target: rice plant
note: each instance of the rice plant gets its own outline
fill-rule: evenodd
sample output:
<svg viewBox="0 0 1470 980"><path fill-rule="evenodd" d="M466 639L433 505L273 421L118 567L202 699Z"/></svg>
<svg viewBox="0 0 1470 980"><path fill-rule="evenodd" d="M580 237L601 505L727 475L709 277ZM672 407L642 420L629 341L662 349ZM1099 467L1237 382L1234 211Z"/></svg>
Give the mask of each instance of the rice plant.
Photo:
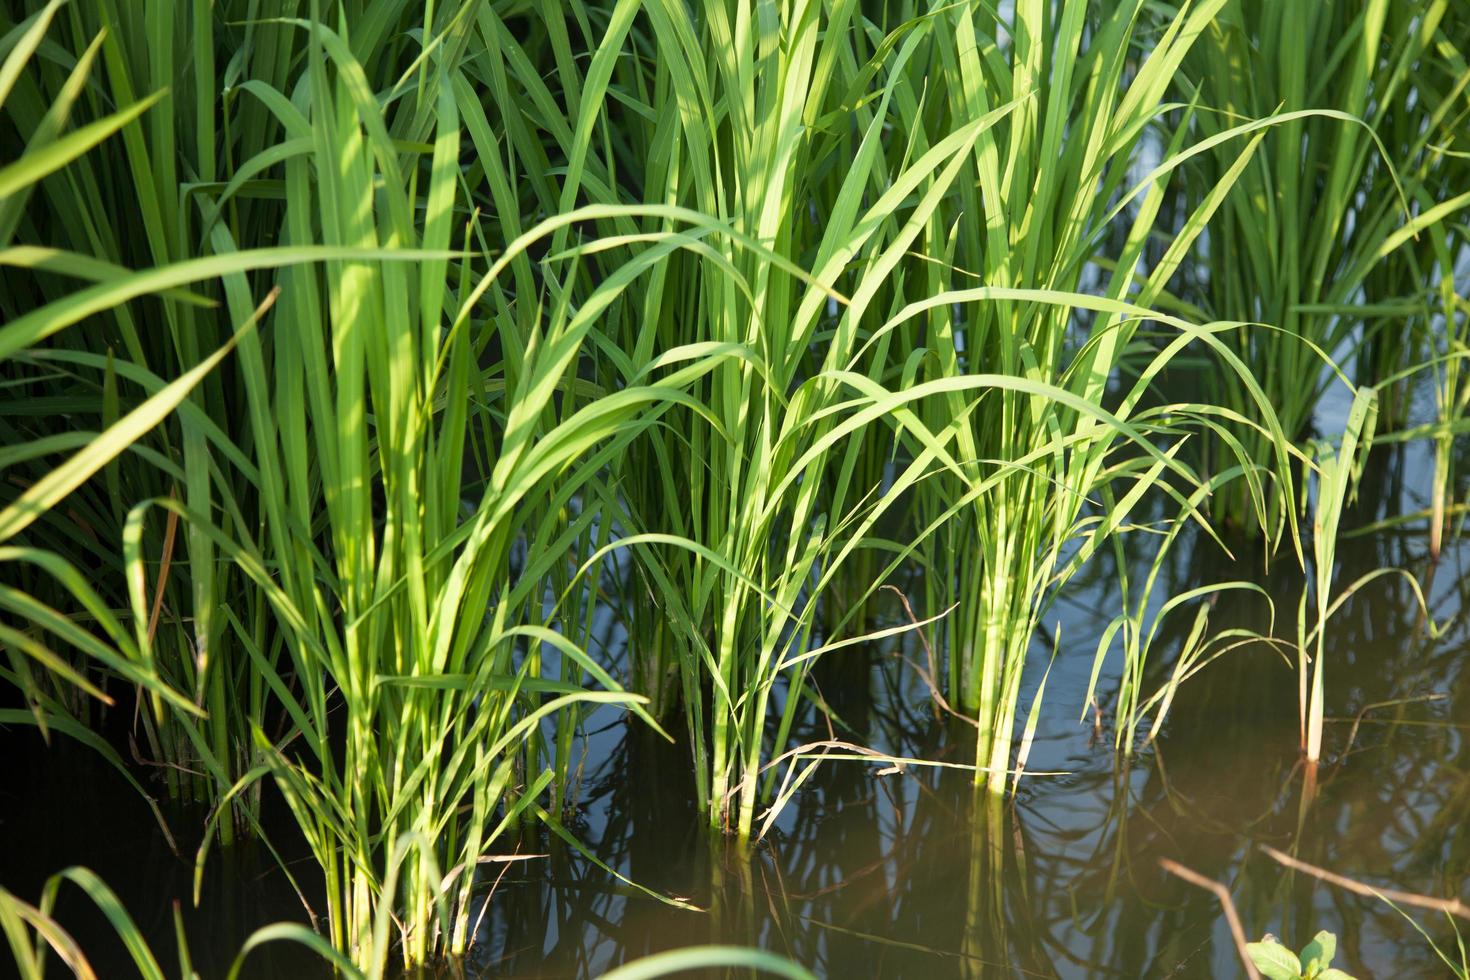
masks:
<svg viewBox="0 0 1470 980"><path fill-rule="evenodd" d="M1311 492L1311 578L1304 583L1298 608L1297 661L1301 746L1307 762L1314 763L1321 757L1325 701L1328 621L1340 607L1368 584L1385 577L1399 576L1407 583L1421 616L1421 626L1431 639L1439 637L1444 627L1431 619L1428 601L1418 580L1401 567L1375 567L1340 587L1337 582L1337 553L1344 511L1355 496L1375 438L1380 388L1357 387L1337 445L1315 442L1305 463L1311 480L1302 490ZM1312 616L1306 615L1310 596Z"/></svg>
<svg viewBox="0 0 1470 980"><path fill-rule="evenodd" d="M1000 792L1010 771L1017 697L1029 646L1056 591L1113 535L1126 528L1132 509L1152 491L1172 495L1181 505L1178 520L1203 520L1192 492L1208 484L1177 455L1190 430L1218 428L1213 409L1192 402L1159 407L1145 402L1150 383L1191 346L1218 349L1225 325L1197 327L1152 308L1274 120L1253 122L1219 141L1236 160L1215 194L1198 203L1163 251L1151 250L1165 191L1178 167L1204 149L1185 146L1181 129L1169 137L1157 165L1139 174L1133 163L1147 137L1162 120L1163 101L1183 59L1222 5L1208 3L1183 7L1151 37L1142 4L1123 4L1101 12L1080 4L1016 4L1010 22L960 18L940 65L957 74L951 90L999 100L1034 90L1015 113L979 138L960 213L984 219L932 223L919 279L929 296L902 315L923 330L895 349L922 348L934 356L913 369L961 379L925 418L931 431L951 431L963 481L937 481L920 506L935 535L928 563L946 572L930 576L931 606L960 605L947 630L949 698L981 721L977 777ZM1265 506L1261 466L1280 471L1286 448L1264 397L1256 393L1270 450L1217 475L1222 482L1239 477L1247 497ZM1227 367L1249 391L1255 383L1228 354ZM1165 331L1156 335L1142 329L1151 320ZM1147 54L1132 61L1148 35Z"/></svg>
<svg viewBox="0 0 1470 980"><path fill-rule="evenodd" d="M1229 342L1265 390L1289 439L1308 438L1315 408L1332 380L1331 361L1346 364L1362 358L1380 373L1357 380L1369 385L1416 361L1412 331L1399 329L1405 318L1381 292L1386 258L1469 203L1463 193L1437 198L1444 143L1453 142L1461 111L1442 78L1420 87L1437 46L1462 31L1448 2L1286 4L1230 0L1196 46L1179 77L1179 91L1200 106L1190 124L1205 140L1248 119L1279 112L1290 117L1267 135L1250 166L1240 175L1208 237L1208 259L1179 288L1180 295L1211 317L1271 325L1269 329L1243 329ZM1189 168L1188 200L1205 200L1236 161L1233 153L1202 154ZM1240 488L1217 497L1212 512L1246 529L1256 526ZM1248 395L1228 375L1211 390L1211 399L1251 419L1256 411ZM1233 464L1229 448L1216 440L1217 468ZM1248 427L1239 433L1255 453L1264 443Z"/></svg>
<svg viewBox="0 0 1470 980"><path fill-rule="evenodd" d="M1139 727L1152 716L1144 741L1152 742L1159 733L1182 683L1206 668L1215 659L1256 643L1273 643L1274 608L1266 589L1254 582L1239 580L1204 583L1161 595L1157 593L1169 554L1178 544L1184 524L1176 521L1164 531L1139 588L1133 586L1120 539L1114 543L1123 609L1100 634L1083 709L1084 716L1097 697L1098 683L1116 640L1122 661L1114 710L1115 746L1128 758L1137 749ZM1221 627L1212 621L1212 610L1221 597L1232 593L1238 596L1260 595L1269 610L1271 622L1264 633L1242 626ZM1166 679L1150 692L1146 689L1150 664L1160 655L1159 646L1178 640ZM1184 627L1184 615L1192 606L1194 614Z"/></svg>
<svg viewBox="0 0 1470 980"><path fill-rule="evenodd" d="M1299 642L1298 653L1299 701L1302 747L1309 763L1320 759L1324 710L1324 681L1326 665L1326 628L1332 604L1336 546L1342 514L1372 442L1377 410L1376 393L1371 389L1358 389L1338 447L1320 446L1316 454L1316 494L1313 503L1313 594L1316 627L1310 633L1315 646L1311 649L1305 632L1307 589L1303 587L1302 604L1298 619Z"/></svg>
<svg viewBox="0 0 1470 980"><path fill-rule="evenodd" d="M871 56L856 4L793 4L769 8L763 29L789 38L778 46L730 19L723 3L699 7L695 34L660 4L645 7L652 35L651 76L629 78L624 90L654 93L641 113L651 151L640 174L644 198L682 204L717 217L775 254L754 250L731 237L672 257L649 278L642 303L630 303L602 329L622 357L607 359L609 389L632 383L660 362L710 351L732 353L694 389L701 403L680 410L678 423L649 430L624 457L619 488L639 562L640 589L657 607L665 646L646 655L676 663L701 802L713 825L750 835L765 764L785 747L803 697L804 677L814 659L852 644L856 635L814 637L816 607L848 557L870 541L871 529L924 469L916 462L887 487L861 482L873 469L859 466L869 428L916 396L889 392L871 372L882 369L884 342L869 368L862 319L892 308L890 277L944 200L980 132L1014 107L1007 104L966 117L932 146L902 157L882 138L914 84L907 71L944 20L928 17L894 33ZM873 86L871 104L853 105L858 85ZM860 44L866 64L852 62L852 44ZM891 67L877 56L891 47L897 52Z"/></svg>
<svg viewBox="0 0 1470 980"><path fill-rule="evenodd" d="M1398 515L1397 521L1427 519L1430 555L1439 558L1450 517L1457 511L1454 495L1453 443L1464 430L1467 401L1463 364L1466 353L1466 315L1463 259L1467 228L1461 213L1470 201L1465 191L1468 154L1464 137L1465 123L1470 114L1469 80L1465 52L1470 43L1470 28L1461 17L1438 17L1437 9L1427 8L1418 28L1432 35L1432 48L1408 68L1405 96L1389 101L1376 128L1409 177L1416 218L1384 242L1363 283L1363 302L1357 311L1343 310L1343 314L1375 317L1366 328L1357 363L1358 376L1374 382L1379 391L1382 442L1392 443L1426 439L1433 441L1434 466L1427 514ZM1409 415L1415 384L1429 377L1434 397L1434 422L1418 425ZM1415 12L1394 9L1395 16Z"/></svg>

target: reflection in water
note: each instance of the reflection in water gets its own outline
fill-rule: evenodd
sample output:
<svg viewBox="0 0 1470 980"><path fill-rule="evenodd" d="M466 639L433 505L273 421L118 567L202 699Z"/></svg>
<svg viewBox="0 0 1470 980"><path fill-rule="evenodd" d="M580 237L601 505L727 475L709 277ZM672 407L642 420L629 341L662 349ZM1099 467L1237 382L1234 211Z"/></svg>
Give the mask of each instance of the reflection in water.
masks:
<svg viewBox="0 0 1470 980"><path fill-rule="evenodd" d="M844 759L821 764L763 843L747 855L705 832L693 802L689 753L604 710L588 718L578 806L567 825L598 859L649 890L686 898L706 911L687 912L649 898L543 832L520 842L521 860L484 866L486 904L469 968L474 976L587 977L644 954L695 943L733 943L773 949L830 977L1203 977L1239 975L1233 948L1214 896L1164 874L1157 860L1169 857L1229 886L1251 938L1270 931L1298 947L1319 928L1339 935L1337 965L1361 977L1436 977L1445 972L1413 925L1382 903L1334 889L1277 865L1254 846L1260 842L1369 883L1441 895L1465 895L1470 867L1470 631L1457 613L1470 605L1463 546L1430 567L1423 536L1404 532L1344 540L1339 582L1388 564L1406 567L1426 585L1432 619L1448 630L1432 640L1407 581L1382 578L1347 604L1330 623L1328 751L1315 774L1299 765L1295 674L1291 665L1265 646L1234 651L1182 686L1160 738L1126 762L1080 716L1096 639L1115 605L1116 572L1101 562L1053 609L1062 637L1028 768L1068 775L1027 777L1014 803L977 798L964 771L917 767L880 775L881 765ZM125 788L108 798L105 768L81 782L73 774L92 757L73 751L65 759L25 754L3 809L11 843L0 856L11 889L34 895L44 875L71 863L90 863L113 885L162 950L172 945L168 896L189 903L189 867L163 849L142 805ZM832 713L802 720L806 739L835 738L911 758L962 763L974 758L973 729L937 718L922 678L899 655L921 664L922 650L892 647L846 650L818 664L813 677ZM187 919L201 970L221 976L243 937L265 921L302 918L301 905L265 854L241 847L234 858L212 856L202 910ZM1229 567L1204 549L1177 549L1166 574L1178 583L1258 576L1262 557L1243 544ZM1271 613L1261 598L1226 593L1212 612L1212 624L1267 630ZM1360 520L1390 512L1381 497L1404 495L1401 457L1390 456L1365 487ZM1281 563L1266 584L1275 598L1277 635L1291 635L1300 573ZM308 976L300 957L280 946L253 962L257 976ZM104 926L76 922L77 937L109 963ZM1172 655L1190 624L1187 616L1167 625L1156 651ZM895 597L871 609L880 625L905 620ZM1443 921L1423 914L1416 920L1441 941L1454 939ZM1148 668L1149 685L1164 683L1172 665L1162 656ZM1038 677L1029 677L1020 702L1028 706Z"/></svg>

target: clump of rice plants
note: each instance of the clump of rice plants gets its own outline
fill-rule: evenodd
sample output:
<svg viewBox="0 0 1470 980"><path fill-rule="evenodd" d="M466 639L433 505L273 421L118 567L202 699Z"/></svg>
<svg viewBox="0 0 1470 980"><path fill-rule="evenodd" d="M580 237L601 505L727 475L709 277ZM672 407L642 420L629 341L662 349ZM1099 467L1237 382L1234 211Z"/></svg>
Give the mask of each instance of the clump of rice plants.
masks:
<svg viewBox="0 0 1470 980"><path fill-rule="evenodd" d="M1427 519L1431 557L1439 558L1451 520L1465 509L1455 498L1454 443L1466 430L1466 413L1470 400L1465 364L1470 315L1461 263L1470 229L1460 214L1470 201L1465 189L1470 171L1470 143L1466 139L1466 120L1470 118L1470 75L1465 54L1470 45L1470 27L1460 18L1440 21L1434 36L1433 57L1424 57L1413 67L1408 86L1414 99L1394 100L1379 129L1394 148L1408 147L1416 218L1385 243L1364 284L1365 306L1388 320L1388 328L1375 330L1358 365L1359 375L1376 383L1387 406L1380 443L1432 440L1434 463L1427 513L1393 516L1394 523ZM1415 384L1427 377L1433 389L1435 414L1432 422L1417 424L1407 415Z"/></svg>
<svg viewBox="0 0 1470 980"><path fill-rule="evenodd" d="M1465 37L1446 0L1272 6L1251 0L1019 0L1006 4L617 0L566 5L408 0L49 1L0 14L0 440L0 671L26 706L0 715L83 740L135 775L101 731L105 711L176 798L207 804L197 874L214 848L261 829L262 787L272 781L314 858L328 900L310 942L367 975L464 955L473 938L480 861L530 821L569 840L561 811L576 798L575 744L592 714L609 705L659 732L682 719L702 821L745 840L767 827L805 777L802 729L836 722L810 672L820 658L840 674L862 641L917 629L938 635L934 695L979 729L973 771L992 812L1023 771L1046 680L1016 738L1022 679L1052 601L1100 553L1122 556L1125 535L1154 541L1155 560L1094 646L1094 690L1116 638L1122 648L1117 744L1128 754L1145 719L1156 733L1181 681L1254 635L1209 629L1213 596L1262 588L1241 580L1158 593L1163 565L1188 528L1208 547L1223 516L1305 556L1304 513L1314 526L1297 630L1303 751L1320 755L1329 617L1362 583L1335 583L1333 547L1382 403L1398 438L1437 441L1431 551L1450 511L1452 440L1465 429L1464 167ZM1334 444L1307 441L1335 360L1358 373L1347 429ZM922 575L908 622L873 627L869 601L900 568ZM1198 604L1167 683L1142 690L1162 620ZM47 913L0 892L8 937L32 928L69 956ZM1427 372L1435 382L1437 420L1415 428L1402 421L1409 382ZM1175 400L1160 393L1199 362L1210 365L1205 393ZM626 650L599 643L604 616L629 627Z"/></svg>
<svg viewBox="0 0 1470 980"><path fill-rule="evenodd" d="M945 20L921 18L870 53L859 9L847 2L824 14L814 3L771 9L767 28L790 38L779 46L728 22L723 3L702 4L693 34L656 5L646 9L656 54L642 62L653 75L626 80L628 90L672 94L643 112L651 152L640 174L646 199L682 204L711 215L772 251L755 250L734 237L698 244L654 271L642 303L629 303L604 329L622 357L608 360L607 388L625 386L665 363L711 351L730 354L691 390L700 400L630 445L619 486L640 567L635 573L667 629L693 753L699 799L714 826L750 835L765 764L787 746L812 660L851 645L856 637L814 636L816 606L848 557L870 540L871 528L921 474L929 458L911 463L886 487L862 482L872 468L860 466L867 431L924 394L886 389L882 337L876 355L865 349L866 321L893 310L892 278L928 222L936 218L983 129L1015 108L1013 103L966 115L929 147L901 149L883 138L915 86L911 69ZM898 54L889 66L878 55L891 46Z"/></svg>
<svg viewBox="0 0 1470 980"><path fill-rule="evenodd" d="M539 762L540 721L578 702L637 704L576 643L578 627L542 610L543 587L594 523L596 508L569 515L600 467L570 465L610 437L635 432L648 406L677 397L679 385L704 365L608 397L558 423L550 409L597 307L620 287L615 281L575 311L564 294L543 308L548 283L522 296L509 296L500 275L543 235L521 235L492 262L449 247L478 228L458 216L460 131L452 64L440 63L436 100L405 160L343 35L319 22L299 22L306 67L300 104L258 80L247 91L271 113L285 141L242 165L248 173L278 167L274 185L289 203L277 247L241 250L217 222L209 228L211 258L184 260L145 274L106 269L103 284L18 315L5 326L5 341L32 361L98 364L32 347L37 341L143 293L219 280L225 313L246 328L85 445L78 459L27 489L3 511L11 534L23 530L175 407L237 345L237 387L229 393L244 422L237 442L200 412L183 416L210 453L205 506L183 494L130 500L121 525L123 602L131 627L116 631L145 666L155 659L162 574L149 575L144 528L161 514L168 535L201 534L219 560L238 570L248 602L220 611L229 648L280 729L269 736L258 719L239 734L249 741L217 745L212 736L232 702L206 706L151 682L153 716L182 732L216 788L215 826L259 779L274 776L323 872L329 904L324 925L333 945L366 967L380 970L392 921L405 963L465 950L477 859L524 812L533 813L553 774ZM237 179L206 198L218 213L249 185ZM167 452L142 455L168 479L187 478ZM281 269L264 304L252 272ZM102 644L71 628L61 638L86 650ZM141 682L143 669L113 657L116 673ZM202 676L209 662L195 635L190 654ZM429 46L454 40L458 17ZM249 762L237 776L226 764L238 754ZM82 605L107 610L76 585ZM57 446L38 438L36 456ZM134 367L146 391L153 377ZM528 556L513 569L518 543Z"/></svg>
<svg viewBox="0 0 1470 980"><path fill-rule="evenodd" d="M1261 140L1264 124L1243 127L1229 143L1236 165L1188 216L1162 253L1150 252L1165 191L1176 169L1195 154L1175 132L1158 163L1139 180L1132 164L1187 53L1218 11L1219 2L1185 7L1166 23L1136 67L1129 60L1145 29L1142 4L1123 4L1099 13L1082 4L1022 4L1008 23L961 16L938 66L953 77L952 92L982 101L1024 97L1021 107L978 139L960 210L966 220L930 223L923 262L913 273L931 298L910 306L892 325L912 320L912 333L894 349L921 347L934 355L913 369L948 379L949 395L926 406L929 429L954 433L953 453L963 480L935 480L920 506L934 531L928 562L948 573L929 576L931 606L961 608L947 623L949 698L981 721L977 776L1001 792L1010 770L1016 705L1029 645L1056 590L1113 535L1124 529L1134 507L1152 490L1174 495L1182 506L1179 519L1203 519L1193 492L1208 485L1178 455L1190 430L1219 428L1212 409L1196 404L1146 406L1149 383L1189 346L1219 349L1224 325L1198 327L1151 309ZM1238 477L1248 496L1264 507L1260 467L1279 469L1287 449L1271 420L1271 406L1256 392L1271 450L1219 474L1221 483ZM1255 382L1228 353L1224 358L1249 391ZM1157 336L1142 329L1151 320L1166 332ZM1109 250L1115 229L1122 244Z"/></svg>
<svg viewBox="0 0 1470 980"><path fill-rule="evenodd" d="M1361 361L1377 374L1357 379L1368 386L1416 362L1423 350L1398 307L1406 297L1382 293L1396 251L1439 224L1470 201L1465 195L1434 199L1446 159L1439 147L1454 140L1460 114L1442 79L1419 81L1438 44L1459 29L1445 2L1280 4L1230 0L1196 45L1178 78L1179 91L1197 107L1188 124L1205 141L1249 119L1282 113L1228 196L1208 235L1208 259L1184 276L1178 294L1209 317L1268 326L1244 328L1226 339L1265 390L1286 434L1293 440L1309 437L1315 409L1333 378L1331 364ZM1208 199L1237 161L1229 149L1199 155L1186 170L1188 201ZM1211 401L1257 421L1255 404L1231 374L1205 374ZM1260 526L1239 486L1213 500L1211 512L1246 530ZM1239 426L1237 436L1257 455L1264 445L1257 429ZM1234 462L1226 442L1214 440L1212 469Z"/></svg>
<svg viewBox="0 0 1470 980"><path fill-rule="evenodd" d="M726 47L723 9L714 4L696 24L718 43L710 49L649 13L659 56L653 79L629 78L627 89L677 93L678 99L633 114L653 152L639 173L645 195L713 212L811 271L813 283L745 248L681 255L649 281L649 300L624 308L614 348L634 353L607 385L626 383L660 352L741 349L698 388L707 408L632 445L621 485L631 527L678 535L639 543L641 586L670 627L701 795L714 823L748 835L767 747L766 714L779 702L774 749L786 747L807 663L849 639L809 640L813 610L841 564L858 551L889 550L868 588L916 550L873 535L876 520L899 499L919 501L928 563L946 571L930 577L932 610L957 609L948 626L951 700L981 718L983 747L977 768L998 791L1005 784L1015 700L1027 644L1053 588L1115 529L1152 485L1198 478L1143 433L1192 422L1191 405L1125 422L1147 385L1141 381L1118 414L1102 407L1110 379L1140 351L1133 338L1159 292L1220 200L1205 202L1152 271L1137 271L1169 175L1185 155L1180 149L1141 183L1127 181L1133 152L1156 116L1173 72L1218 5L1181 12L1136 74L1124 71L1142 7L1128 4L1098 19L1080 5L1019 4L1006 28L988 12L953 7L903 18L872 48L846 5L818 31L815 11L799 4L775 22L798 43ZM1092 297L1079 291L1113 221L1131 206L1132 226L1110 286ZM1189 340L1209 345L1212 331L1169 320L1180 336L1137 366L1148 380ZM1128 483L1115 516L1103 522L1084 512L1086 498L1104 485ZM1076 310L1093 319L1092 340L1072 329ZM1237 145L1243 163L1260 138L1246 129ZM866 84L877 96L852 108L851 93ZM1041 64L1056 60L1052 83L1042 84ZM896 464L886 478L873 458ZM1086 538L1085 554L1062 554Z"/></svg>
<svg viewBox="0 0 1470 980"><path fill-rule="evenodd" d="M16 234L30 230L20 218L24 204L58 171L66 172L100 144L107 143L159 101L155 96L118 106L84 123L72 117L104 40L101 34L76 52L58 96L36 121L18 158L0 163L0 272L6 285L0 305L6 319L0 330L0 363L6 368L4 448L0 463L5 478L0 496L0 566L5 573L0 605L16 624L0 624L0 642L8 656L0 675L22 694L26 710L5 710L7 723L33 723L45 737L56 731L97 749L153 804L114 748L89 727L130 688L153 720L176 715L197 718L205 713L170 682L148 641L157 619L128 622L121 513L77 492L101 473L111 482L127 453L144 451L135 444L180 406L234 345L231 339L167 383L144 372L143 396L124 408L115 394L119 370L109 358L105 365L103 409L94 423L46 429L47 419L85 417L96 394L74 392L71 350L38 347L88 314L158 291L173 302L196 303L199 298L157 279L84 254L13 244ZM0 76L0 108L8 118L26 119L34 72L63 3L56 0L7 32ZM48 276L64 284L53 291Z"/></svg>
<svg viewBox="0 0 1470 980"><path fill-rule="evenodd" d="M178 263L216 253L223 243L275 244L282 220L281 194L246 169L231 189L222 176L276 137L275 121L258 99L233 96L225 110L220 59L234 48L244 63L256 58L251 83L285 89L289 80L292 28L260 23L237 34L203 4L105 4L51 3L37 14L57 43L75 47L75 65L55 57L40 58L19 77L6 108L6 124L26 138L26 153L48 158L57 144L76 138L60 128L67 114L80 117L77 133L91 132L85 150L43 182L7 197L0 221L0 241L45 246L14 249L8 254L4 314L13 319L66 296L81 282L117 279L131 269ZM256 762L252 730L263 725L269 692L241 647L274 650L265 600L199 527L170 514L134 527L146 568L149 648L164 679L196 702L209 718L201 748L168 712L138 715L138 750L164 773L171 796L213 802ZM87 533L76 536L62 513L43 517L35 532L76 566L100 571L94 579L114 609L129 604L118 544L134 503L157 497L172 498L231 532L237 520L249 528L258 523L248 416L239 410L233 363L201 376L177 415L144 434L68 498L67 511L79 515ZM99 305L86 325L23 355L49 380L57 411L27 415L8 435L43 446L110 424L229 340L236 327L213 275L200 273L154 298ZM255 796L239 798L218 830L225 842L253 820ZM113 106L125 106L127 126L100 143L96 123ZM21 480L43 472L52 460L45 454L14 461Z"/></svg>
<svg viewBox="0 0 1470 980"><path fill-rule="evenodd" d="M331 942L369 967L381 957L391 909L406 965L463 954L469 942L477 861L523 812L553 821L538 801L555 776L542 745L541 721L579 702L638 705L580 646L582 624L545 602L545 588L584 553L596 523L600 460L657 418L653 407L677 401L681 386L711 368L706 360L582 405L557 393L574 379L577 355L599 312L647 262L628 264L574 302L569 285L547 279L532 293L510 293L508 271L532 246L583 217L570 211L508 241L482 272L473 248L452 259L450 247L465 232L455 219L461 143L454 63L441 60L423 156L407 172L343 33L313 22L299 27L309 35L311 101L302 111L260 88L296 151L283 159L289 201L285 253L325 248L321 270L295 265L281 279L291 330L278 335L271 362L248 341L242 347L243 381L265 514L260 536L227 538L197 513L184 516L207 527L267 598L296 688L285 687L260 651L248 649L292 726L232 793L265 774L274 775L326 878ZM245 282L226 278L227 300L246 303ZM416 264L373 260L406 248Z"/></svg>

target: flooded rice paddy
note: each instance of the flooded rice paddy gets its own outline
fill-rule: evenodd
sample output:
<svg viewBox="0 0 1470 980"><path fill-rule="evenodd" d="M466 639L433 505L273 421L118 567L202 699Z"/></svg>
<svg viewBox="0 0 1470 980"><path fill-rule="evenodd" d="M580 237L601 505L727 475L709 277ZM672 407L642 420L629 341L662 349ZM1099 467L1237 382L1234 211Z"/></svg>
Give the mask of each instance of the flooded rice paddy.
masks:
<svg viewBox="0 0 1470 980"><path fill-rule="evenodd" d="M773 949L829 977L1205 977L1238 975L1238 961L1216 897L1164 873L1158 861L1170 858L1228 886L1250 939L1269 931L1298 947L1320 928L1339 936L1338 966L1360 978L1448 976L1424 934L1453 951L1456 936L1443 916L1394 908L1282 867L1260 845L1373 885L1444 896L1464 895L1470 872L1470 650L1465 546L1455 546L1432 565L1420 534L1386 532L1343 541L1341 582L1374 567L1401 566L1425 588L1431 616L1426 620L1405 578L1383 578L1356 595L1331 622L1327 758L1312 772L1298 756L1296 675L1281 654L1262 644L1232 651L1183 685L1160 737L1126 757L1114 751L1106 670L1100 715L1083 706L1094 646L1117 600L1106 565L1052 609L1060 641L1028 766L1015 801L994 804L974 795L969 773L944 767L874 763L832 747L751 854L707 833L694 804L687 751L604 709L589 717L581 750L577 801L563 814L567 827L594 857L639 886L698 908L681 910L638 891L543 831L520 840L517 852L482 868L486 904L467 971L485 977L590 977L643 954L699 943L728 943ZM198 909L191 904L193 840L179 839L177 858L143 802L104 762L62 738L48 753L30 730L5 732L4 864L7 888L37 894L47 873L82 863L111 883L159 951L173 948L173 901L180 903L197 966L205 976L222 974L243 938L266 921L307 918L301 899L266 848L252 843L210 856ZM923 652L910 640L826 658L814 680L834 719L808 718L805 736L935 763L971 761L974 735L937 711L917 664ZM101 967L129 974L122 949L99 914L77 898L63 898L59 916ZM1356 518L1368 522L1388 499L1413 498L1414 457L1377 455ZM1259 566L1259 555L1242 543L1233 563L1202 547L1192 549L1167 573L1181 583L1240 576ZM249 975L321 976L321 965L296 948L277 945L251 957ZM1271 611L1258 597L1231 603L1227 593L1212 612L1212 624L1267 628ZM1262 577L1275 598L1278 635L1296 597ZM898 601L884 600L869 613L876 624L900 621ZM280 802L267 799L264 813L292 840ZM1150 667L1151 689L1172 667L1166 655ZM1181 636L1164 637L1155 649L1173 652ZM1039 677L1031 676L1020 703L1027 706Z"/></svg>

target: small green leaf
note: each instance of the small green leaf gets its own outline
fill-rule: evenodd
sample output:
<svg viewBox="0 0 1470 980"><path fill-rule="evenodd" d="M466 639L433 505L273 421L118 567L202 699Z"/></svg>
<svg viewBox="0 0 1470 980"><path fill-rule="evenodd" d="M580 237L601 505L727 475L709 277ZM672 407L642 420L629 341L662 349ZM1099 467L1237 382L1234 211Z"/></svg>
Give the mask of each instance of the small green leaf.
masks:
<svg viewBox="0 0 1470 980"><path fill-rule="evenodd" d="M1317 980L1356 980L1353 976L1340 969L1329 967L1319 974Z"/></svg>
<svg viewBox="0 0 1470 980"><path fill-rule="evenodd" d="M1337 939L1333 933L1324 930L1318 932L1311 941L1301 950L1300 959L1303 966L1303 974L1308 977L1316 977L1329 967L1336 952Z"/></svg>
<svg viewBox="0 0 1470 980"><path fill-rule="evenodd" d="M1271 940L1247 944L1247 952L1257 969L1269 980L1298 980L1302 975L1301 963L1295 954L1277 941Z"/></svg>

